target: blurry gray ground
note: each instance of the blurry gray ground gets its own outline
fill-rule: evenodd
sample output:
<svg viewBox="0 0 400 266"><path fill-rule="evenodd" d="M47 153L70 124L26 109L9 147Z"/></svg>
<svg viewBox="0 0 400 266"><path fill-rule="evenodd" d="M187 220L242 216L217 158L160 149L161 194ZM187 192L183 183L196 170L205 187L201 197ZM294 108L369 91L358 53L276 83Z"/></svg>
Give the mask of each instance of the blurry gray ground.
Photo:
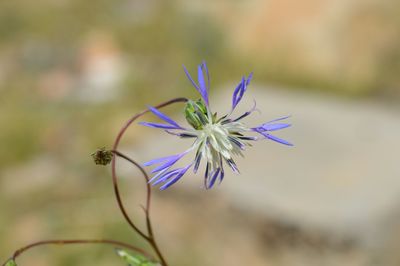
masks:
<svg viewBox="0 0 400 266"><path fill-rule="evenodd" d="M288 147L269 141L257 143L246 151L245 158L237 160L242 175L235 175L228 170L224 182L215 190L207 192L211 196L218 194L224 198L232 208L240 209L245 213L266 219L299 231L308 239L312 235L323 235L330 244L344 243L344 250L354 245L358 248L368 250L368 255L357 263L348 265L374 265L378 261L384 260L383 265L388 265L390 259L386 257L391 241L399 226L400 200L400 170L399 166L400 142L400 113L397 109L374 103L313 96L269 89L252 89L246 94L247 99L241 104L242 110L251 109L253 96L262 114L255 113L246 123L254 125L290 114L292 127L275 134L294 143L295 147ZM142 130L154 135L133 149L136 157L146 160L176 153L184 150L190 143L166 134L156 134L157 130ZM185 176L171 191L160 193L173 193L177 190L190 190L189 194L201 192L202 176ZM230 91L211 97L214 111L223 112L229 109L231 97ZM324 260L311 265L347 265L335 260L329 264ZM291 265L308 265L299 262ZM174 117L183 117L179 114Z"/></svg>

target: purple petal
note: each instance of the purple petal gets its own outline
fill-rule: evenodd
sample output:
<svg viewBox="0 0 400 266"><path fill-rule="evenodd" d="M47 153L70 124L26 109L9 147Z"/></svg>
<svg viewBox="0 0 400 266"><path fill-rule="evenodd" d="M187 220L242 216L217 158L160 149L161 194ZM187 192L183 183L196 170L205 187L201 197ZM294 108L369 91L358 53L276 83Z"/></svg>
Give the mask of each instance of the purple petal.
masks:
<svg viewBox="0 0 400 266"><path fill-rule="evenodd" d="M158 117L166 122L179 128L181 128L175 121L166 115L161 112L157 109L151 106L148 106L149 110Z"/></svg>
<svg viewBox="0 0 400 266"><path fill-rule="evenodd" d="M184 70L186 74L186 75L191 82L194 87L199 91L200 91L199 87L198 86L194 81L190 75L188 71L184 65L183 66Z"/></svg>
<svg viewBox="0 0 400 266"><path fill-rule="evenodd" d="M151 173L153 173L158 172L171 166L175 164L178 160L182 158L184 154L178 154L180 155L176 155L172 158L166 161L166 162L152 170Z"/></svg>
<svg viewBox="0 0 400 266"><path fill-rule="evenodd" d="M161 185L160 190L164 190L166 189L178 181L186 172L191 166L193 164L190 164L185 167L180 169L180 171L176 176L176 177L170 180L162 186Z"/></svg>
<svg viewBox="0 0 400 266"><path fill-rule="evenodd" d="M249 85L251 80L253 76L253 72L251 72L247 78L246 85L246 87Z"/></svg>
<svg viewBox="0 0 400 266"><path fill-rule="evenodd" d="M219 184L223 181L224 177L224 172L222 168L221 174L219 180Z"/></svg>
<svg viewBox="0 0 400 266"><path fill-rule="evenodd" d="M293 144L285 140L269 134L262 132L258 132L267 138L274 141L285 145L292 146L293 146Z"/></svg>
<svg viewBox="0 0 400 266"><path fill-rule="evenodd" d="M275 122L280 121L286 119L291 116L284 116L286 117L281 117L270 121L265 123L260 126L251 129L259 133L266 131L273 131L282 129L291 126L291 124L283 123L278 123L272 124Z"/></svg>
<svg viewBox="0 0 400 266"><path fill-rule="evenodd" d="M176 155L170 155L172 156L168 156L154 159L150 161L144 163L143 165L146 166L152 166L150 165L161 163L161 162L169 160L176 157Z"/></svg>
<svg viewBox="0 0 400 266"><path fill-rule="evenodd" d="M240 173L234 161L232 160L234 159L226 159L226 161L231 168L235 173Z"/></svg>
<svg viewBox="0 0 400 266"><path fill-rule="evenodd" d="M180 171L182 169L175 169L173 170L172 170L168 172L163 175L161 175L159 179L152 183L153 187L154 186L158 184L166 181L175 175L177 175Z"/></svg>
<svg viewBox="0 0 400 266"><path fill-rule="evenodd" d="M205 181L206 183L209 173L210 163L208 162L207 161L205 173L204 178L205 176Z"/></svg>
<svg viewBox="0 0 400 266"><path fill-rule="evenodd" d="M158 123L144 122L139 122L139 124L145 126L154 128L169 129L182 129L179 125L178 127L176 126L170 125Z"/></svg>
<svg viewBox="0 0 400 266"><path fill-rule="evenodd" d="M236 146L242 150L244 150L244 147L245 145L235 138L230 136L228 136L228 138L230 141L231 142L235 144Z"/></svg>
<svg viewBox="0 0 400 266"><path fill-rule="evenodd" d="M222 157L220 154L219 158L220 156L219 160L220 159L221 172L219 180L219 184L221 184L222 180L223 182L224 176L224 171Z"/></svg>
<svg viewBox="0 0 400 266"><path fill-rule="evenodd" d="M207 106L209 105L208 98L208 90L205 84L203 72L203 64L202 64L198 66L198 74L199 90L198 90L205 102Z"/></svg>
<svg viewBox="0 0 400 266"><path fill-rule="evenodd" d="M167 168L159 172L151 178L148 182L149 183L151 183L156 180L161 176L165 174L169 169L170 168Z"/></svg>
<svg viewBox="0 0 400 266"><path fill-rule="evenodd" d="M167 182L162 186L161 185L160 190L164 190L168 188L177 182L183 175L184 174L179 174L174 178L172 179Z"/></svg>
<svg viewBox="0 0 400 266"><path fill-rule="evenodd" d="M272 135L269 135L269 133L266 137L272 140L285 145L292 146L293 146L293 144L287 141Z"/></svg>
<svg viewBox="0 0 400 266"><path fill-rule="evenodd" d="M211 179L210 181L207 189L211 189L214 185L216 180L219 175L220 171L220 168L217 168L217 169L214 174L213 174Z"/></svg>
<svg viewBox="0 0 400 266"><path fill-rule="evenodd" d="M167 132L169 134L183 138L197 138L198 136L193 134L187 133L177 133L172 131L166 130L164 131Z"/></svg>
<svg viewBox="0 0 400 266"><path fill-rule="evenodd" d="M205 61L203 61L202 64L204 68L207 78L207 90L211 89L210 88L210 81L209 72Z"/></svg>
<svg viewBox="0 0 400 266"><path fill-rule="evenodd" d="M241 81L235 89L233 94L232 103L232 112L241 100L244 94L247 89L247 87L250 83L253 73L250 73L248 77L247 76L247 80L244 76Z"/></svg>
<svg viewBox="0 0 400 266"><path fill-rule="evenodd" d="M244 85L245 80L244 77L243 77L241 81L237 86L234 91L232 99L232 109L233 111L239 102L241 100L239 99L240 95L240 91L241 91ZM239 97L238 95L239 93Z"/></svg>
<svg viewBox="0 0 400 266"><path fill-rule="evenodd" d="M264 130L267 131L273 131L282 129L292 126L289 124L281 123L271 124L268 123L264 124L259 128Z"/></svg>
<svg viewBox="0 0 400 266"><path fill-rule="evenodd" d="M290 115L287 116L278 118L267 122L265 124L271 123L282 120L286 119L290 117Z"/></svg>
<svg viewBox="0 0 400 266"><path fill-rule="evenodd" d="M197 173L201 160L202 156L202 153L201 152L197 152L197 153L195 157L195 163L194 170L193 168L194 173Z"/></svg>
<svg viewBox="0 0 400 266"><path fill-rule="evenodd" d="M203 67L205 71L208 79L208 84L209 82L208 70L204 62L202 64L198 65L198 77L199 85L196 84L190 75L188 71L184 65L183 67L185 72L188 78L196 89L198 91L208 107L209 104L208 97L208 89L206 85L205 84L203 71Z"/></svg>
<svg viewBox="0 0 400 266"><path fill-rule="evenodd" d="M248 140L255 141L259 139L257 137L243 136L239 136L238 138L242 140Z"/></svg>
<svg viewBox="0 0 400 266"><path fill-rule="evenodd" d="M188 150L182 153L155 159L144 163L144 166L150 166L156 164L162 163L162 164L151 171L153 173L158 172L164 170L168 168L174 164L189 152L191 150Z"/></svg>

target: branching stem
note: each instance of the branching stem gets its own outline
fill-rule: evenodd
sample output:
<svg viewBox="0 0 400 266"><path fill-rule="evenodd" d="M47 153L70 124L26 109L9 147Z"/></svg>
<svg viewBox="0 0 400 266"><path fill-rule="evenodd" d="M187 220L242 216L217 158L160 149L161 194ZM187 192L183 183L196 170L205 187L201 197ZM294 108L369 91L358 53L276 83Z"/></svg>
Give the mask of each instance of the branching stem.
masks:
<svg viewBox="0 0 400 266"><path fill-rule="evenodd" d="M146 109L130 118L126 123L120 130L114 142L112 150L114 154L111 164L112 170L112 178L114 190L117 202L120 209L125 219L134 231L142 237L150 244L160 260L161 264L164 266L168 266L167 262L161 252L155 239L152 227L150 215L151 195L151 187L149 183L149 177L144 169L135 161L131 159L127 156L123 154L118 151L118 147L121 140L126 131L134 121L149 111L150 110ZM129 216L123 204L118 185L118 180L116 172L116 155L125 159L129 161L137 167L139 168L145 178L147 187L146 205L144 208L146 219L147 234L146 234L136 226ZM154 107L160 108L176 103L189 101L185 98L176 98L169 101L160 104Z"/></svg>

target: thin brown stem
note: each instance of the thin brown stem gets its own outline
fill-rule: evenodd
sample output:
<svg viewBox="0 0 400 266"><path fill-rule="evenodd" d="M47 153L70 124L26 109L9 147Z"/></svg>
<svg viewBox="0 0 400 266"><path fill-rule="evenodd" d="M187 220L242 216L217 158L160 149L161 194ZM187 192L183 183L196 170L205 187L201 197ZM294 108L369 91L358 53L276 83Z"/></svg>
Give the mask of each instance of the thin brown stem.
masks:
<svg viewBox="0 0 400 266"><path fill-rule="evenodd" d="M149 195L151 195L151 187L149 183L148 184L149 178L149 177L147 173L142 166L132 159L126 155L118 151L114 150L112 150L113 153L122 158L130 162L140 169L146 180L147 188L147 200L148 198L147 203L145 208L143 205L143 210L145 211L147 228L148 230L148 238L146 238L146 239L152 247L156 253L158 257L162 257L162 254L158 246L153 233L150 216L149 213L149 202L150 198Z"/></svg>
<svg viewBox="0 0 400 266"><path fill-rule="evenodd" d="M147 211L150 207L150 202L151 188L149 183L148 182L149 178L147 173L140 164L135 161L124 154L116 150L112 150L113 154L114 154L128 161L137 167L141 172L145 178L147 189L147 197L145 211L147 214ZM148 240L149 236L145 234L139 229L138 228L130 218L127 213L123 205L121 197L119 192L118 185L118 184L114 182L114 188L119 206L125 218L134 230L145 239Z"/></svg>
<svg viewBox="0 0 400 266"><path fill-rule="evenodd" d="M151 259L153 259L153 257L145 251L138 247L122 242L113 240L105 239L75 239L73 240L49 240L41 241L33 243L21 248L14 252L13 256L10 259L14 260L22 254L31 249L37 247L47 245L61 245L82 244L106 244L121 247L126 248L141 254ZM2 265L6 265L7 261Z"/></svg>
<svg viewBox="0 0 400 266"><path fill-rule="evenodd" d="M125 219L131 227L151 245L159 258L162 265L164 266L168 266L168 265L159 248L155 240L151 223L150 215L151 195L151 187L148 183L149 178L144 169L137 163L133 160L119 152L118 151L118 147L121 140L126 131L134 121L149 111L150 110L146 109L130 118L126 123L120 130L116 138L112 149L114 153L111 166L112 168L112 178L114 190L118 205ZM124 207L119 190L118 185L118 181L116 171L116 158L115 154L126 159L132 163L140 169L146 179L147 189L146 207L144 208L146 217L146 223L148 235L142 232L134 223L130 218ZM176 98L169 101L160 104L155 107L160 108L170 105L174 103L183 102L187 102L187 98Z"/></svg>
<svg viewBox="0 0 400 266"><path fill-rule="evenodd" d="M146 182L147 191L146 206L144 209L147 210L150 208L151 192L151 186L148 182L150 179L147 173L143 167L137 162L126 155L116 150L112 150L113 153L124 159L128 161L134 165L140 170L144 177Z"/></svg>

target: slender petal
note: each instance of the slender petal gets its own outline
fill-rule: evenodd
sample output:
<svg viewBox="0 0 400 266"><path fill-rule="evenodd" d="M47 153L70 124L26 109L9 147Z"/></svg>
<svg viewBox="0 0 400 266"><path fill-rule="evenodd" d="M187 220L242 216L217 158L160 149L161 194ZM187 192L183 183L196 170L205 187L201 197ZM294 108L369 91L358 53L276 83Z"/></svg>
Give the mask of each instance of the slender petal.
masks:
<svg viewBox="0 0 400 266"><path fill-rule="evenodd" d="M205 176L205 183L207 181L209 174L210 163L208 161L206 165Z"/></svg>
<svg viewBox="0 0 400 266"><path fill-rule="evenodd" d="M196 90L200 91L200 89L196 83L194 81L190 75L188 71L184 65L183 66L184 70L186 75L192 84L196 89Z"/></svg>
<svg viewBox="0 0 400 266"><path fill-rule="evenodd" d="M253 76L253 72L251 72L247 78L246 85L246 87L249 85L251 80Z"/></svg>
<svg viewBox="0 0 400 266"><path fill-rule="evenodd" d="M195 165L193 170L195 174L196 173L197 173L201 160L202 156L202 154L199 150L196 154L195 158L194 162L195 160Z"/></svg>
<svg viewBox="0 0 400 266"><path fill-rule="evenodd" d="M160 177L165 174L166 174L166 172L170 169L168 168L165 169L161 171L160 171L149 180L148 183L152 183Z"/></svg>
<svg viewBox="0 0 400 266"><path fill-rule="evenodd" d="M220 168L217 168L217 169L213 174L209 183L207 189L211 189L214 185L216 180L220 173Z"/></svg>
<svg viewBox="0 0 400 266"><path fill-rule="evenodd" d="M239 171L234 161L232 160L234 159L226 159L226 161L231 168L235 173L239 173Z"/></svg>
<svg viewBox="0 0 400 266"><path fill-rule="evenodd" d="M182 128L172 119L155 108L150 106L148 106L149 110L158 117L168 123L178 128Z"/></svg>
<svg viewBox="0 0 400 266"><path fill-rule="evenodd" d="M244 76L241 81L237 86L234 91L232 99L232 109L233 111L239 102L241 100L239 99L240 95L240 93L243 89L245 80Z"/></svg>
<svg viewBox="0 0 400 266"><path fill-rule="evenodd" d="M157 123L147 122L139 122L139 124L145 126L154 128L167 129L183 129L182 127L178 126L179 127L175 126L166 124Z"/></svg>
<svg viewBox="0 0 400 266"><path fill-rule="evenodd" d="M250 73L248 77L247 76L247 80L244 76L241 81L235 89L233 94L232 103L232 108L231 110L233 111L237 105L238 105L242 98L244 94L247 89L247 87L250 83L253 73Z"/></svg>
<svg viewBox="0 0 400 266"><path fill-rule="evenodd" d="M145 166L149 166L157 164L162 164L152 170L151 172L154 173L162 171L166 169L168 169L184 156L190 151L190 149L182 153L174 155L164 157L155 159L144 163Z"/></svg>
<svg viewBox="0 0 400 266"><path fill-rule="evenodd" d="M293 146L293 144L285 140L269 134L266 135L267 138L282 144L290 146Z"/></svg>
<svg viewBox="0 0 400 266"><path fill-rule="evenodd" d="M290 115L282 117L266 122L266 124L275 122L280 121L286 119L290 117Z"/></svg>
<svg viewBox="0 0 400 266"><path fill-rule="evenodd" d="M203 61L202 64L204 68L207 78L207 91L209 91L210 87L210 78L208 69L205 61Z"/></svg>
<svg viewBox="0 0 400 266"><path fill-rule="evenodd" d="M164 190L168 188L174 184L182 177L184 173L180 174L177 174L174 178L170 179L170 180L160 187L160 190Z"/></svg>
<svg viewBox="0 0 400 266"><path fill-rule="evenodd" d="M186 172L191 166L193 164L190 164L185 167L180 169L180 171L175 177L171 179L162 186L161 185L160 190L164 190L166 189L178 181Z"/></svg>
<svg viewBox="0 0 400 266"><path fill-rule="evenodd" d="M195 83L185 66L183 66L185 72L188 78L193 85L200 94L208 107L209 103L208 98L208 90L205 84L203 72L203 66L206 64L204 63L198 66L198 77L199 85ZM205 66L206 73L207 75L208 71L208 70Z"/></svg>
<svg viewBox="0 0 400 266"><path fill-rule="evenodd" d="M172 170L168 172L163 175L160 176L156 181L152 183L153 186L158 185L158 184L166 181L172 177L176 175L180 172L181 169L175 169L173 170Z"/></svg>
<svg viewBox="0 0 400 266"><path fill-rule="evenodd" d="M265 132L261 131L257 129L253 130L255 131L264 136L264 137L279 143L290 146L293 146L293 144L287 141L277 137L269 134Z"/></svg>
<svg viewBox="0 0 400 266"><path fill-rule="evenodd" d="M200 91L199 92L204 100L207 106L209 105L208 98L208 90L205 83L203 72L203 64L202 64L198 66L198 79Z"/></svg>
<svg viewBox="0 0 400 266"><path fill-rule="evenodd" d="M239 148L242 150L244 150L245 145L242 143L237 139L233 137L229 136L228 135L228 139L233 143Z"/></svg>
<svg viewBox="0 0 400 266"><path fill-rule="evenodd" d="M154 159L150 161L144 163L143 165L145 166L149 166L160 163L165 161L170 160L176 157L176 155L170 155L172 156L168 156Z"/></svg>
<svg viewBox="0 0 400 266"><path fill-rule="evenodd" d="M224 177L225 173L224 175L224 171L222 168L221 173L219 180L219 184L223 181Z"/></svg>
<svg viewBox="0 0 400 266"><path fill-rule="evenodd" d="M256 137L241 136L240 136L237 138L244 140L250 140L255 141L259 139Z"/></svg>
<svg viewBox="0 0 400 266"><path fill-rule="evenodd" d="M162 170L168 168L173 165L185 155L184 153L182 154L177 155L170 159L166 161L161 165L152 170L151 172L154 173Z"/></svg>
<svg viewBox="0 0 400 266"><path fill-rule="evenodd" d="M181 137L182 138L197 138L198 136L194 134L190 133L177 133L172 131L166 130L164 131L167 132L169 134Z"/></svg>
<svg viewBox="0 0 400 266"><path fill-rule="evenodd" d="M261 128L266 131L274 131L286 128L291 126L290 124L282 123L278 123L274 124L266 123L267 124L263 124L260 128Z"/></svg>
<svg viewBox="0 0 400 266"><path fill-rule="evenodd" d="M276 123L274 122L280 121L286 119L291 116L284 116L286 117L281 117L267 122L258 127L252 128L252 130L261 133L259 132L270 131L274 131L286 128L291 126L291 124L283 123Z"/></svg>

